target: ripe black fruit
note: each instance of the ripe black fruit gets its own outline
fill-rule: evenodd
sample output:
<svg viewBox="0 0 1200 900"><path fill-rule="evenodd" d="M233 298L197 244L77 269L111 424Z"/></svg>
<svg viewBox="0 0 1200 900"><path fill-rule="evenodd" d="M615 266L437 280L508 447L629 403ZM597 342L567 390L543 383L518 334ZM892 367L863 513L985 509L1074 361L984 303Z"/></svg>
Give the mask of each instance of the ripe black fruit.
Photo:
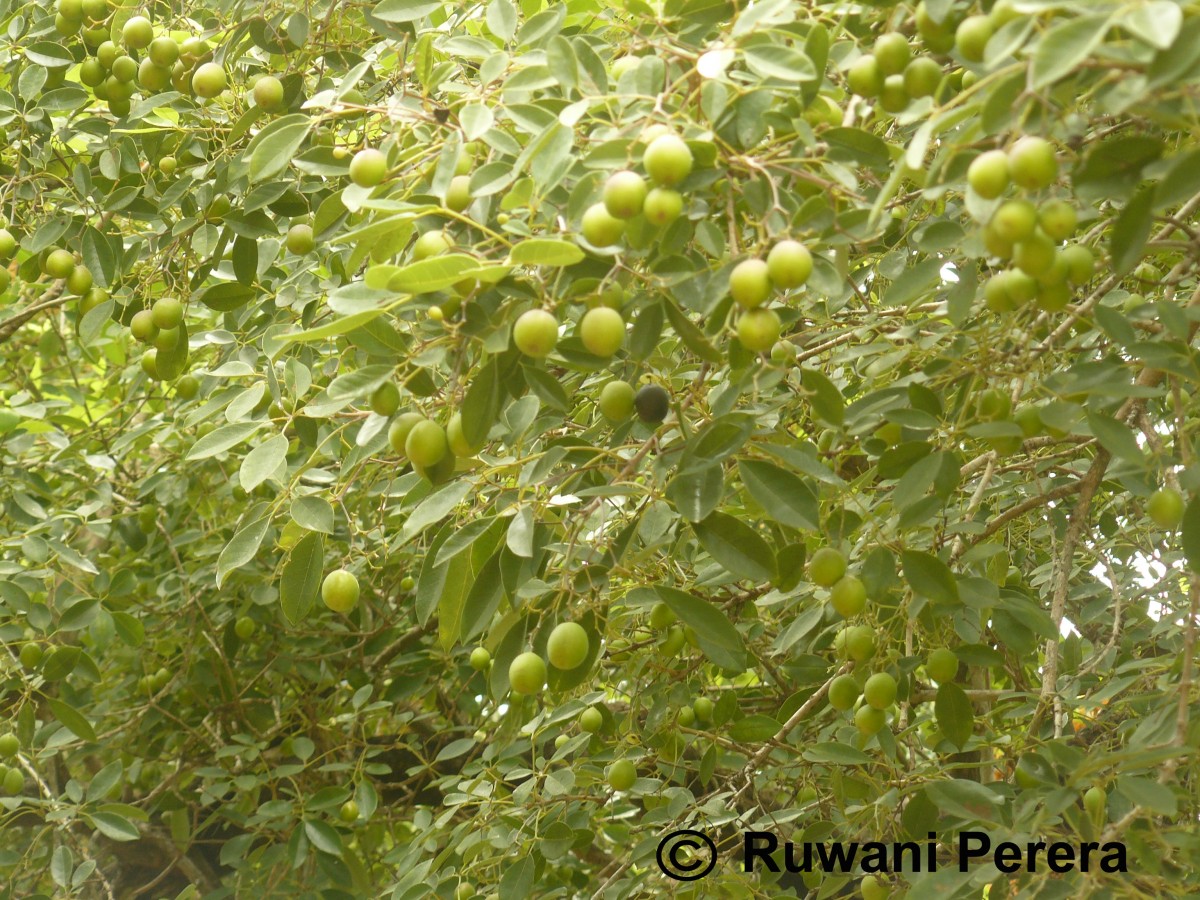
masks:
<svg viewBox="0 0 1200 900"><path fill-rule="evenodd" d="M640 388L635 397L635 407L639 417L645 423L659 423L664 420L669 410L670 400L668 392L658 384L647 384Z"/></svg>

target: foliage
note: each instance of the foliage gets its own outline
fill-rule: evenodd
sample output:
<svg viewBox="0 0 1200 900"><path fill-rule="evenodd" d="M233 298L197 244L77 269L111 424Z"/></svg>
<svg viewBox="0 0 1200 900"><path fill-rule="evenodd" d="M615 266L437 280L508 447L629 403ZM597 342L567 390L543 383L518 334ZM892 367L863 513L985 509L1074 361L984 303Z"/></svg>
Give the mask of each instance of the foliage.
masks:
<svg viewBox="0 0 1200 900"><path fill-rule="evenodd" d="M19 741L0 778L0 868L9 896L566 897L835 895L862 873L743 874L737 835L752 828L799 841L909 840L985 829L997 840L1123 841L1131 873L1001 874L992 864L879 876L897 896L1179 896L1200 889L1195 668L1200 522L1195 461L1198 171L1195 134L1200 15L1193 3L926 0L920 5L698 0L424 2L199 5L0 0L0 123L4 128L0 297L0 712ZM660 836L681 827L713 835L723 861L704 883L667 881L653 862ZM509 692L509 666L569 620L571 670L548 666L545 691ZM932 679L925 659L945 647L959 660L952 678Z"/></svg>

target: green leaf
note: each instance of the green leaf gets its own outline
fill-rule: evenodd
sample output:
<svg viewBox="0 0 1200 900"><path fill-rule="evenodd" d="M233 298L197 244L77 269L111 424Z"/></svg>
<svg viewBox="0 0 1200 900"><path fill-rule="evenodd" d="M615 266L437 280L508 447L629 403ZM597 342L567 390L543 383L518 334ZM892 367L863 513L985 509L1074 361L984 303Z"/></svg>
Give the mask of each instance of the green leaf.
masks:
<svg viewBox="0 0 1200 900"><path fill-rule="evenodd" d="M774 554L770 547L755 529L736 518L715 511L703 520L692 525L702 546L719 564L734 575L759 582L772 581L776 574Z"/></svg>
<svg viewBox="0 0 1200 900"><path fill-rule="evenodd" d="M42 670L42 676L48 682L60 681L72 673L83 655L82 650L77 646L60 645L51 653L47 657Z"/></svg>
<svg viewBox="0 0 1200 900"><path fill-rule="evenodd" d="M245 440L262 427L262 423L254 422L227 424L217 428L197 441L186 455L185 459L194 461L213 457L231 448Z"/></svg>
<svg viewBox="0 0 1200 900"><path fill-rule="evenodd" d="M429 526L439 521L455 509L474 488L472 483L464 479L445 485L422 501L410 514L401 531L401 540L408 541Z"/></svg>
<svg viewBox="0 0 1200 900"><path fill-rule="evenodd" d="M958 778L951 778L931 782L925 786L925 793L937 808L946 813L968 820L997 821L1004 799L1001 795L976 782Z"/></svg>
<svg viewBox="0 0 1200 900"><path fill-rule="evenodd" d="M204 290L199 295L199 300L211 309L220 312L229 312L239 308L257 296L257 291L251 287L235 282L218 283Z"/></svg>
<svg viewBox="0 0 1200 900"><path fill-rule="evenodd" d="M751 495L775 521L798 529L819 530L819 501L812 489L800 478L784 469L766 461L742 459L738 462L739 473L743 483Z"/></svg>
<svg viewBox="0 0 1200 900"><path fill-rule="evenodd" d="M417 261L401 267L377 266L368 271L365 281L369 287L384 288L389 291L417 295L444 290L467 277L467 273L480 267L476 258L460 253L448 253Z"/></svg>
<svg viewBox="0 0 1200 900"><path fill-rule="evenodd" d="M54 698L47 698L46 701L55 717L61 724L78 737L86 741L95 742L97 738L95 731L86 718L73 707L65 702Z"/></svg>
<svg viewBox="0 0 1200 900"><path fill-rule="evenodd" d="M384 313L387 309L381 309L367 310L337 319L315 328L281 336L280 340L284 343L299 343L321 341L348 333L366 324Z"/></svg>
<svg viewBox="0 0 1200 900"><path fill-rule="evenodd" d="M925 302L929 299L928 292L931 287L940 282L940 273L945 264L945 260L935 257L923 261L904 270L901 275L894 280L885 292L881 301L882 306L892 307L905 305L913 301Z"/></svg>
<svg viewBox="0 0 1200 900"><path fill-rule="evenodd" d="M401 23L413 22L422 19L441 8L444 4L439 0L383 0L375 6L374 13L376 17L386 22Z"/></svg>
<svg viewBox="0 0 1200 900"><path fill-rule="evenodd" d="M808 397L809 402L815 415L830 425L842 426L845 416L845 400L840 390L820 371L810 368L803 368L801 374L801 384Z"/></svg>
<svg viewBox="0 0 1200 900"><path fill-rule="evenodd" d="M254 520L243 526L231 539L222 551L217 561L216 582L218 589L222 586L229 573L254 559L270 524L270 515Z"/></svg>
<svg viewBox="0 0 1200 900"><path fill-rule="evenodd" d="M332 534L334 530L334 511L332 505L322 497L311 495L293 499L290 510L293 520L304 528L310 531Z"/></svg>
<svg viewBox="0 0 1200 900"><path fill-rule="evenodd" d="M1185 509L1181 525L1181 548L1190 568L1195 572L1200 573L1200 496L1191 498Z"/></svg>
<svg viewBox="0 0 1200 900"><path fill-rule="evenodd" d="M1178 799L1174 791L1169 787L1161 784L1155 780L1147 778L1127 775L1121 775L1116 782L1116 789L1127 801L1156 815L1175 816L1178 812Z"/></svg>
<svg viewBox="0 0 1200 900"><path fill-rule="evenodd" d="M309 819L304 822L305 834L314 847L323 852L340 858L343 851L341 839L337 831L329 824L321 821Z"/></svg>
<svg viewBox="0 0 1200 900"><path fill-rule="evenodd" d="M308 615L316 599L320 586L323 567L324 537L320 533L310 532L300 539L290 552L283 566L280 582L280 600L284 616L290 624L296 625Z"/></svg>
<svg viewBox="0 0 1200 900"><path fill-rule="evenodd" d="M729 737L736 742L743 743L760 743L772 739L778 732L782 724L768 716L759 714L745 717L730 724L728 730Z"/></svg>
<svg viewBox="0 0 1200 900"><path fill-rule="evenodd" d="M801 754L804 759L812 763L847 765L858 765L869 764L873 758L861 750L847 744L832 742L824 742L809 746Z"/></svg>
<svg viewBox="0 0 1200 900"><path fill-rule="evenodd" d="M1179 35L1183 20L1183 13L1179 4L1170 0L1151 0L1151 2L1125 8L1118 22L1146 44L1160 50L1165 50L1173 45Z"/></svg>
<svg viewBox="0 0 1200 900"><path fill-rule="evenodd" d="M957 582L948 566L937 557L923 551L903 551L902 556L902 566L904 577L915 593L935 601L949 603L958 603L960 599Z"/></svg>
<svg viewBox="0 0 1200 900"><path fill-rule="evenodd" d="M937 691L934 708L936 721L944 736L960 748L964 747L973 732L974 720L974 712L972 706L963 689L953 683L947 683L940 686Z"/></svg>
<svg viewBox="0 0 1200 900"><path fill-rule="evenodd" d="M719 463L678 473L667 486L666 497L674 505L681 516L690 522L698 522L712 513L722 499L724 487L723 470Z"/></svg>
<svg viewBox="0 0 1200 900"><path fill-rule="evenodd" d="M1068 73L1091 54L1101 42L1109 26L1110 17L1105 13L1070 19L1051 28L1043 34L1034 51L1031 70L1032 76L1031 89L1037 90L1047 86Z"/></svg>
<svg viewBox="0 0 1200 900"><path fill-rule="evenodd" d="M253 183L275 176L284 170L295 156L316 121L310 115L297 113L283 116L273 121L257 134L247 147L246 154L249 159L248 179Z"/></svg>
<svg viewBox="0 0 1200 900"><path fill-rule="evenodd" d="M1151 230L1154 195L1154 186L1146 185L1135 194L1120 212L1110 234L1110 251L1113 275L1121 276L1133 269L1140 259Z"/></svg>
<svg viewBox="0 0 1200 900"><path fill-rule="evenodd" d="M393 377L396 368L391 364L373 364L338 375L328 385L326 392L330 399L358 398L367 398L378 387Z"/></svg>
<svg viewBox="0 0 1200 900"><path fill-rule="evenodd" d="M1146 466L1146 457L1138 446L1136 438L1130 428L1110 416L1089 410L1087 416L1089 427L1101 445L1115 456L1139 466Z"/></svg>
<svg viewBox="0 0 1200 900"><path fill-rule="evenodd" d="M490 0L487 6L485 19L489 30L495 36L507 42L515 35L518 24L518 17L517 12L510 0Z"/></svg>
<svg viewBox="0 0 1200 900"><path fill-rule="evenodd" d="M674 303L666 302L663 306L672 328L688 348L699 357L713 363L720 363L722 359L722 353L708 341L701 329L692 322Z"/></svg>
<svg viewBox="0 0 1200 900"><path fill-rule="evenodd" d="M461 418L464 439L472 447L478 447L483 445L492 426L499 416L501 403L501 387L498 362L494 359L476 373L467 389L462 405Z"/></svg>
<svg viewBox="0 0 1200 900"><path fill-rule="evenodd" d="M814 80L817 76L813 63L803 52L781 44L763 44L747 48L744 55L747 67L756 74L764 78L774 78L789 82L801 82Z"/></svg>
<svg viewBox="0 0 1200 900"><path fill-rule="evenodd" d="M743 670L747 663L747 654L741 635L725 615L708 601L677 589L660 585L653 588L660 599L674 612L678 619L694 630L702 652L717 665L730 669Z"/></svg>
<svg viewBox="0 0 1200 900"><path fill-rule="evenodd" d="M249 493L273 475L285 461L289 443L288 438L282 434L277 434L252 449L243 460L239 472L239 480L243 489Z"/></svg>
<svg viewBox="0 0 1200 900"><path fill-rule="evenodd" d="M564 240L543 238L528 238L514 245L509 254L508 262L514 265L526 265L559 267L573 265L585 259L585 253L578 245Z"/></svg>
<svg viewBox="0 0 1200 900"><path fill-rule="evenodd" d="M72 66L76 60L64 45L48 41L39 41L25 48L24 55L29 61L47 68L58 68Z"/></svg>
<svg viewBox="0 0 1200 900"><path fill-rule="evenodd" d="M93 812L85 814L95 827L105 836L113 840L123 842L139 840L140 835L136 827L126 817L110 812Z"/></svg>

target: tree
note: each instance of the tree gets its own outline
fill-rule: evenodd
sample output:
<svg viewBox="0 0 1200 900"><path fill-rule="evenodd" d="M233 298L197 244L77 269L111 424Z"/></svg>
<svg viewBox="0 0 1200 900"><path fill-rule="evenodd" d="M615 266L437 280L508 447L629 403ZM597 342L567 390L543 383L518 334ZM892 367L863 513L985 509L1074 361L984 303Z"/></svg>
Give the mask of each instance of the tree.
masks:
<svg viewBox="0 0 1200 900"><path fill-rule="evenodd" d="M1195 92L1200 22L1195 5L931 0L914 5L675 0L564 4L533 1L177 5L17 0L3 6L0 279L0 683L3 687L0 871L14 896L636 897L667 890L680 897L1029 895L1178 896L1200 889L1197 657L1200 521L1194 453L1197 303ZM936 872L741 872L740 833L753 829L798 842L939 840ZM972 829L999 840L1124 843L1130 873L960 870L946 848ZM704 882L670 881L654 862L663 835L687 827L710 835L721 860Z"/></svg>

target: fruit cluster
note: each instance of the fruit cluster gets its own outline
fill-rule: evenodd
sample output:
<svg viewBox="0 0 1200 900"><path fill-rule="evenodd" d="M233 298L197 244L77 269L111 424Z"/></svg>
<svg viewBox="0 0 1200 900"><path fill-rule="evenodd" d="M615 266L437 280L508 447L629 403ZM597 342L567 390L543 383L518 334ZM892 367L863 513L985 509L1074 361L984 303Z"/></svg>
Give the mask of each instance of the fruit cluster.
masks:
<svg viewBox="0 0 1200 900"><path fill-rule="evenodd" d="M1026 196L1049 189L1058 179L1058 163L1053 145L1042 137L1027 135L1016 140L1007 151L996 149L985 151L974 158L966 171L969 188L981 200L998 201L982 231L983 242L989 257L1011 264L991 276L984 286L985 301L992 311L1010 312L1033 300L1040 309L1051 311L1062 310L1072 298L1072 288L1089 282L1096 267L1091 251L1084 245L1064 243L1075 231L1078 213L1070 202L1060 198L1044 198L1037 205ZM1002 200L1011 184L1026 195Z"/></svg>

